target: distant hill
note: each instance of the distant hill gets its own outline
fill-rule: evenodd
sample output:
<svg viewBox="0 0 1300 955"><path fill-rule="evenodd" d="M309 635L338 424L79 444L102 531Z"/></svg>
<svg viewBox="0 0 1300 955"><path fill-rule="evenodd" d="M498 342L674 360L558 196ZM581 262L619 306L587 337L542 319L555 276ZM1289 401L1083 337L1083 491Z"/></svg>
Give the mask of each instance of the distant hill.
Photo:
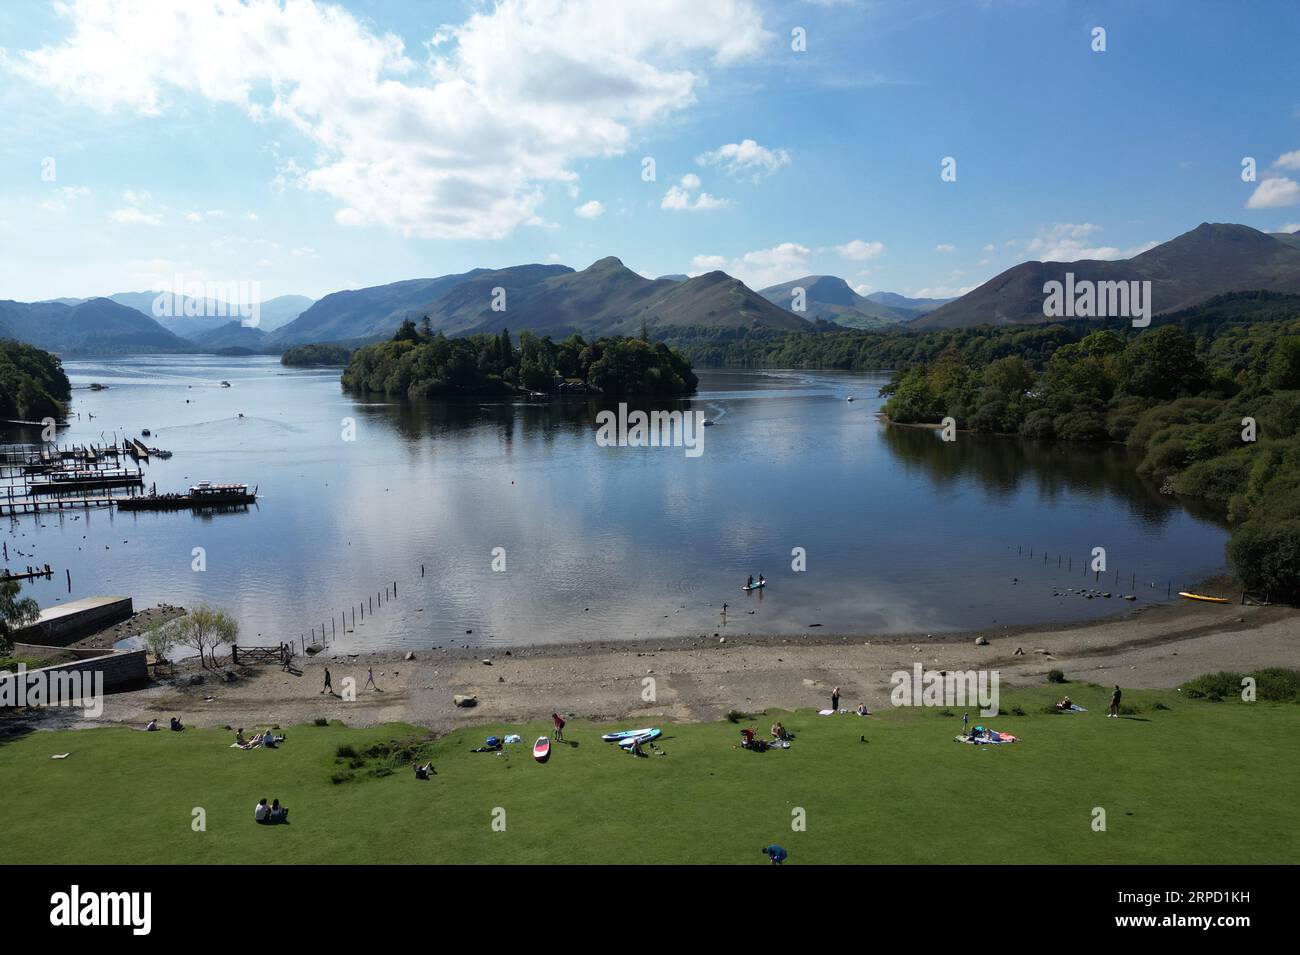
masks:
<svg viewBox="0 0 1300 955"><path fill-rule="evenodd" d="M494 270L483 269L431 279L420 279L327 295L293 321L268 337L267 345L278 346L316 342L359 342L391 336L405 318L420 322L426 315L434 329L450 336L488 332L528 330L558 338L577 331L585 336L639 333L642 323L653 330L680 325L739 328L752 326L793 330L808 328L808 322L775 306L724 272L713 272L691 278L647 279L627 269L619 259L607 256L578 273L566 266L530 264Z"/></svg>
<svg viewBox="0 0 1300 955"><path fill-rule="evenodd" d="M1218 295L1239 291L1300 292L1300 248L1294 243L1239 224L1204 224L1133 258L1113 261L1031 262L1019 264L957 299L910 323L910 327L919 329L1014 324L1037 324L1053 320L1043 315L1044 284L1049 281L1064 282L1066 273L1072 273L1076 281L1152 281L1152 313L1161 314L1184 309Z"/></svg>
<svg viewBox="0 0 1300 955"><path fill-rule="evenodd" d="M909 320L934 310L954 300L953 298L912 298L895 293L882 291L872 293L866 296L869 300L890 308L901 314L907 315Z"/></svg>
<svg viewBox="0 0 1300 955"><path fill-rule="evenodd" d="M858 294L841 277L825 275L810 275L763 289L759 294L780 307L810 320L824 320L846 327L864 329L886 328L916 317L919 312L907 312ZM804 311L794 312L796 289L803 289Z"/></svg>
<svg viewBox="0 0 1300 955"><path fill-rule="evenodd" d="M1300 230L1289 233L1285 232L1269 233L1270 236L1284 243L1296 248L1300 248Z"/></svg>
<svg viewBox="0 0 1300 955"><path fill-rule="evenodd" d="M181 295L173 295L170 305L171 315L158 316L154 314L154 305L159 296L171 293L153 291L115 293L104 298L134 309L146 316L156 320L166 329L182 337L189 338L220 327L234 318L242 317L236 312L238 307L217 299L202 301ZM266 332L279 328L296 318L314 302L311 298L298 295L283 295L257 303L257 327ZM48 301L74 306L93 299L61 298Z"/></svg>
<svg viewBox="0 0 1300 955"><path fill-rule="evenodd" d="M231 320L222 325L205 330L188 338L191 342L203 349L212 351L236 348L241 348L256 351L265 346L267 333L259 328L246 326L239 320Z"/></svg>
<svg viewBox="0 0 1300 955"><path fill-rule="evenodd" d="M134 309L102 297L72 305L57 302L25 303L0 300L0 322L12 337L40 348L59 353L183 352L194 350L192 345Z"/></svg>
<svg viewBox="0 0 1300 955"><path fill-rule="evenodd" d="M373 340L391 335L406 318L418 319L430 303L460 283L485 271L477 268L469 272L431 278L407 280L384 285L337 292L324 296L292 321L271 333L267 344L285 345L348 340Z"/></svg>

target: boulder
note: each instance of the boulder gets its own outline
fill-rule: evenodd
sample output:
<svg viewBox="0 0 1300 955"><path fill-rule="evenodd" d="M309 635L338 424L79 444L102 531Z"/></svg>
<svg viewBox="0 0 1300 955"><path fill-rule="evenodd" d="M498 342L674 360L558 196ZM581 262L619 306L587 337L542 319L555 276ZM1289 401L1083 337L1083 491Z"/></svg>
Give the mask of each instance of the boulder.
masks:
<svg viewBox="0 0 1300 955"><path fill-rule="evenodd" d="M454 705L458 707L470 708L476 706L478 701L474 695L460 694L454 694L453 699Z"/></svg>

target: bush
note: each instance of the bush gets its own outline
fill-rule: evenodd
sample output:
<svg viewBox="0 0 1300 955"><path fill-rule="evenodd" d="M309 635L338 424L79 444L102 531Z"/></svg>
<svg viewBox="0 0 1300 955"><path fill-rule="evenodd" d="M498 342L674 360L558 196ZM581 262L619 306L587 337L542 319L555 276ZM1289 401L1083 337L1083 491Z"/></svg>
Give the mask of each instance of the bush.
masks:
<svg viewBox="0 0 1300 955"><path fill-rule="evenodd" d="M1062 684L1069 682L1066 678L1062 670L1058 669L1054 669L1048 672L1047 678L1049 683Z"/></svg>
<svg viewBox="0 0 1300 955"><path fill-rule="evenodd" d="M1273 523L1256 517L1242 525L1229 543L1227 550L1228 560L1236 574L1250 591L1264 594L1274 600L1294 601L1300 598L1300 519L1291 519Z"/></svg>
<svg viewBox="0 0 1300 955"><path fill-rule="evenodd" d="M358 753L351 744L344 743L337 746L336 755L339 759L345 759L352 760L358 758Z"/></svg>

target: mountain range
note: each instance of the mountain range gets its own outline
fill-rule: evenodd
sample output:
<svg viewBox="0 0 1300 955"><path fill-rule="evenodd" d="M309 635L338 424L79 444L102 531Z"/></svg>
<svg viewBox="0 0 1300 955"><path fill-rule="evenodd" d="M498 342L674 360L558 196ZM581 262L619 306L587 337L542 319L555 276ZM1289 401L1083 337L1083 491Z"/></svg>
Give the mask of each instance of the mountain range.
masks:
<svg viewBox="0 0 1300 955"><path fill-rule="evenodd" d="M405 319L423 323L450 336L510 329L561 338L575 332L591 337L690 327L729 330L817 331L828 322L852 328L920 330L981 325L1036 324L1055 320L1044 314L1044 284L1073 274L1074 282L1151 281L1152 314L1176 312L1223 293L1260 290L1300 294L1300 233L1265 233L1239 224L1205 224L1129 259L1020 263L957 299L921 299L881 291L863 297L838 276L812 275L755 291L722 271L648 279L626 268L618 258L604 257L579 272L565 265L530 264L458 273L332 293L315 302L302 296L283 296L260 303L260 325L248 327L218 304L176 301L172 316L152 317L156 292L121 293L107 298L54 300L34 303L0 302L0 337L13 337L55 352L202 351L229 350L277 352L296 344L335 343L352 346L391 336Z"/></svg>
<svg viewBox="0 0 1300 955"><path fill-rule="evenodd" d="M1270 291L1300 294L1300 235L1284 233L1268 234L1243 225L1203 223L1196 228L1131 258L1116 260L1081 260L1070 262L1026 262L1005 271L974 290L911 322L910 327L922 329L1044 323L1053 320L1044 315L1044 284L1051 281L1065 282L1067 273L1073 274L1073 282L1151 281L1150 298L1153 314L1171 313L1199 303L1215 295L1237 291Z"/></svg>
<svg viewBox="0 0 1300 955"><path fill-rule="evenodd" d="M522 329L559 339L577 331L586 337L639 333L643 324L652 331L678 326L742 328L757 327L794 330L811 328L809 321L780 308L720 270L682 279L675 277L648 279L628 269L615 257L605 257L579 272L562 265L526 265L494 270L477 269L470 272L328 294L292 322L268 336L270 345L366 339L391 335L405 318L419 322L427 316L433 330L452 335Z"/></svg>
<svg viewBox="0 0 1300 955"><path fill-rule="evenodd" d="M762 289L759 294L781 307L811 319L832 322L846 327L862 329L880 329L908 322L946 303L950 299L912 299L895 293L879 292L864 296L853 290L843 278L826 275L810 275L799 279ZM802 303L795 301L797 296L802 296Z"/></svg>

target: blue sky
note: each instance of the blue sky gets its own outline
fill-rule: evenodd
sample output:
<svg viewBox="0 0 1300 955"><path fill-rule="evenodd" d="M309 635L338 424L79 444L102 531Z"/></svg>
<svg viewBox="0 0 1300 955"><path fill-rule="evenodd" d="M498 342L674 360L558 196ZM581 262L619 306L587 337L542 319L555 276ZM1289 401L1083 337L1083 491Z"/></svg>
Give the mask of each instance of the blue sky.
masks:
<svg viewBox="0 0 1300 955"><path fill-rule="evenodd" d="M0 5L0 243L0 297L22 300L158 288L185 281L258 282L264 295L312 294L487 266L557 261L579 268L610 254L646 276L723 268L757 287L814 273L841 274L859 289L954 295L1027 258L1123 257L1208 221L1237 221L1268 231L1300 229L1300 74L1295 67L1300 5L1291 1L1092 3L1075 0L564 0L405 2L394 0L15 1ZM940 180L943 157L956 159L956 182ZM1256 181L1242 182L1242 157L1256 159ZM1105 28L1105 52L1093 51L1093 28ZM806 51L792 50L793 29L806 31ZM654 158L654 181L642 176L645 157Z"/></svg>

